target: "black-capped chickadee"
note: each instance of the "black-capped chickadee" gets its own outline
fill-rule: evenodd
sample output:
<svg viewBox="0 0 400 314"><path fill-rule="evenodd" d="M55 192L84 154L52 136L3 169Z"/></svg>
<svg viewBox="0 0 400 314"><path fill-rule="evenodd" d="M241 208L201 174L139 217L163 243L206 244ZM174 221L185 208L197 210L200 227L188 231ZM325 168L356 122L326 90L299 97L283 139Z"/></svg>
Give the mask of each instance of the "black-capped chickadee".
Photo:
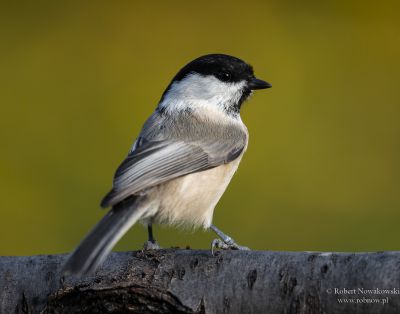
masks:
<svg viewBox="0 0 400 314"><path fill-rule="evenodd" d="M111 209L85 238L70 256L64 267L64 272L80 276L93 272L120 239L137 220L148 226L149 237L144 249L154 249L159 248L153 236L152 224L186 225L214 230L222 240L213 240L212 248L248 249L237 244L212 224L213 211L236 170L248 143L248 132L240 116L240 110L243 103L251 94L253 90L269 88L270 84L255 77L251 66L238 58L221 54L211 54L197 58L182 68L173 79L163 94L155 111L147 120L128 155L116 171L112 189L101 202L102 207L111 207Z"/></svg>

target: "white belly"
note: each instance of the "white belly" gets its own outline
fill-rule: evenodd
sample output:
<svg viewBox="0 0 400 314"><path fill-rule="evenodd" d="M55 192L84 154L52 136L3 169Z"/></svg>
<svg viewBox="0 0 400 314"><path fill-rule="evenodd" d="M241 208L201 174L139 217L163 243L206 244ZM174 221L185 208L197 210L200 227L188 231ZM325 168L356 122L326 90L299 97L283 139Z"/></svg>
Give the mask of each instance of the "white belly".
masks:
<svg viewBox="0 0 400 314"><path fill-rule="evenodd" d="M154 211L152 217L148 217L149 222L180 225L209 228L212 222L213 210L226 189L233 175L237 169L242 156L241 156L230 163L208 170L187 175L158 186L150 192L158 204L154 204Z"/></svg>

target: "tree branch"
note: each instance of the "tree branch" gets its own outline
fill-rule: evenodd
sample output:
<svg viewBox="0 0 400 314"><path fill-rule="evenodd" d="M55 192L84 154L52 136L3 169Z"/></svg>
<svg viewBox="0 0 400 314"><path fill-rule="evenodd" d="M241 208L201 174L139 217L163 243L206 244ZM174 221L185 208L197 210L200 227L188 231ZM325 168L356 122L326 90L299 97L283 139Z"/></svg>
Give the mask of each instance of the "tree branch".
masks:
<svg viewBox="0 0 400 314"><path fill-rule="evenodd" d="M26 257L0 257L0 313L119 313L130 312L161 313L379 313L396 313L400 307L400 252L358 253L271 252L251 251L225 251L216 256L211 256L210 251L180 250L171 249L157 251L112 253L95 275L82 279L70 278L60 278L60 271L66 255L45 255ZM342 304L338 299L364 299L357 304ZM379 289L364 293L360 289ZM380 303L369 302L378 298Z"/></svg>

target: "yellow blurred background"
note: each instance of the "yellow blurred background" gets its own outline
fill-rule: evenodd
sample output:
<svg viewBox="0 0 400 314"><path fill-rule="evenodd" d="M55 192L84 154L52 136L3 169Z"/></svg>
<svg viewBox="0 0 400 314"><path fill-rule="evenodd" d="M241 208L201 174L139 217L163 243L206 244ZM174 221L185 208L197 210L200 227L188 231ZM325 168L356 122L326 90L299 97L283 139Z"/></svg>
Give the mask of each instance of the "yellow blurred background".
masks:
<svg viewBox="0 0 400 314"><path fill-rule="evenodd" d="M165 1L153 2L119 1L92 2L52 1L2 3L0 13L0 129L1 150L0 161L0 255L25 255L71 251L105 212L99 209L99 201L110 188L115 169L126 155L146 118L152 113L163 91L176 72L190 60L207 53L226 53L242 58L253 65L257 76L273 84L273 89L257 92L241 112L250 132L250 144L239 170L215 211L214 223L242 244L258 250L308 250L343 251L400 250L400 86L400 23L398 2L372 1L278 1L224 1ZM155 235L162 246L207 248L214 237L212 232L190 232L155 226ZM137 224L117 246L117 250L139 249L146 238L146 229Z"/></svg>

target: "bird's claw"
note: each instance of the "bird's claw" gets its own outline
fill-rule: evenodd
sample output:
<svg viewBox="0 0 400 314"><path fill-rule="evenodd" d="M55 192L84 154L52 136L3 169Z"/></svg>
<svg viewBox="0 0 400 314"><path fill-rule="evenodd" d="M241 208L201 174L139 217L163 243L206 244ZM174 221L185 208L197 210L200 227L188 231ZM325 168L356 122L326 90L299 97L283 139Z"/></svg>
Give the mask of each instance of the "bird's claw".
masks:
<svg viewBox="0 0 400 314"><path fill-rule="evenodd" d="M157 242L147 241L146 241L143 246L143 251L153 250L157 250L162 249L158 244Z"/></svg>
<svg viewBox="0 0 400 314"><path fill-rule="evenodd" d="M218 249L229 250L227 249L234 250L251 250L247 247L238 245L238 244L233 241L233 239L229 238L229 241L225 242L220 239L214 239L211 244L211 252L213 256L214 254L214 249Z"/></svg>

